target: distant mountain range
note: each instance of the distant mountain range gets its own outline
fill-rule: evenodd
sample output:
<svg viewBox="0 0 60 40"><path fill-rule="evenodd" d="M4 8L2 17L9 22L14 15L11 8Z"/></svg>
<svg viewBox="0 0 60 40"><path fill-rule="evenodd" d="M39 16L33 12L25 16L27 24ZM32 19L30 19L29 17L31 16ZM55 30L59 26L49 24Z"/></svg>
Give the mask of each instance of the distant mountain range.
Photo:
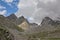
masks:
<svg viewBox="0 0 60 40"><path fill-rule="evenodd" d="M25 39L26 38L29 37L30 34L31 36L33 36L33 34L35 34L34 36L38 37L38 35L41 35L40 33L46 33L46 34L43 34L44 37L56 37L56 38L60 38L60 36L59 37L57 37L59 34L60 33L60 21L57 21L57 20L53 20L50 18L49 17L46 17L42 20L41 25L39 25L35 23L30 23L28 21L26 18L24 18L24 16L22 16L18 18L16 16L15 14L13 14L7 17L4 17L4 16L0 15L0 29L3 26L4 29L3 30L5 30L6 27L6 30L8 30L9 34L13 35L15 40L23 40L23 38ZM26 35L22 38L23 35ZM39 36L39 39L41 36ZM19 34L21 34L20 36ZM53 34L50 34L53 33ZM5 34L2 34L5 35ZM51 36L54 35L54 36ZM12 37L11 40L12 40ZM57 33L57 32L59 32ZM39 34L37 35L37 34ZM49 34L47 35L47 34ZM50 35L48 36L48 35ZM1 31L1 30L0 30ZM28 34L29 34L29 35ZM1 36L1 35L0 35ZM28 35L28 36L27 35ZM45 36L46 35L46 36ZM1 39L2 40L2 39Z"/></svg>

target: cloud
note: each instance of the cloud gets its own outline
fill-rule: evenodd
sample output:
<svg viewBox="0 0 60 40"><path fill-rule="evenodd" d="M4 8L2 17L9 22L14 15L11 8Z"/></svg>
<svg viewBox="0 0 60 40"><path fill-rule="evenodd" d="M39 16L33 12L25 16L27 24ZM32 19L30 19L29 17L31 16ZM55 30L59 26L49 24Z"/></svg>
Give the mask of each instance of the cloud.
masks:
<svg viewBox="0 0 60 40"><path fill-rule="evenodd" d="M29 17L28 19L30 23L34 23L34 18L33 17Z"/></svg>
<svg viewBox="0 0 60 40"><path fill-rule="evenodd" d="M31 13L33 13L35 9L35 7L37 4L36 0L20 0L19 4L18 5L19 10L16 14L16 15L20 15L18 14L26 16L31 16Z"/></svg>
<svg viewBox="0 0 60 40"><path fill-rule="evenodd" d="M7 3L8 5L12 7L12 4L10 4L14 1L12 0L1 0Z"/></svg>
<svg viewBox="0 0 60 40"><path fill-rule="evenodd" d="M52 3L57 1L55 0L40 0L38 1L42 2L46 4L50 2Z"/></svg>
<svg viewBox="0 0 60 40"><path fill-rule="evenodd" d="M0 5L0 15L4 15L7 11L5 10L6 8L5 7Z"/></svg>
<svg viewBox="0 0 60 40"><path fill-rule="evenodd" d="M13 2L13 0L2 0L8 3L11 2Z"/></svg>
<svg viewBox="0 0 60 40"><path fill-rule="evenodd" d="M58 0L21 0L18 6L19 8L18 12L16 14L18 17L22 15L26 17L30 22L41 23L42 19L47 16L53 19L54 20L56 20L58 16L59 18L60 16L60 1ZM32 19L34 20L31 20Z"/></svg>
<svg viewBox="0 0 60 40"><path fill-rule="evenodd" d="M2 11L0 11L0 15L3 15L8 11L4 10Z"/></svg>
<svg viewBox="0 0 60 40"><path fill-rule="evenodd" d="M49 15L50 13L50 18L53 13L54 15L54 17L58 17L60 14L60 4L59 6L60 2L59 0L56 1L56 2L45 4L44 3L40 4L40 1L37 6L38 8L42 8L46 11L47 11Z"/></svg>
<svg viewBox="0 0 60 40"><path fill-rule="evenodd" d="M6 8L0 5L0 9L4 8L2 9L4 9Z"/></svg>
<svg viewBox="0 0 60 40"><path fill-rule="evenodd" d="M28 7L33 6L37 4L36 1L37 0L20 0L19 4L18 5L19 8Z"/></svg>

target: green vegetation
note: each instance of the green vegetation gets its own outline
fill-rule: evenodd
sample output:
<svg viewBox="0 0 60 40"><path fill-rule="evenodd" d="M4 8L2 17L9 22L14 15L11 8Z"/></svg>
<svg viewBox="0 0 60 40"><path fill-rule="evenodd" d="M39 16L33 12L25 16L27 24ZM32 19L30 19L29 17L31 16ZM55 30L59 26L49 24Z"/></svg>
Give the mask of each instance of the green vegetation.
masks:
<svg viewBox="0 0 60 40"><path fill-rule="evenodd" d="M25 31L21 28L17 26L15 26L18 31L23 32Z"/></svg>
<svg viewBox="0 0 60 40"><path fill-rule="evenodd" d="M60 38L40 38L40 40L60 40Z"/></svg>
<svg viewBox="0 0 60 40"><path fill-rule="evenodd" d="M46 40L60 40L60 38L49 38Z"/></svg>
<svg viewBox="0 0 60 40"><path fill-rule="evenodd" d="M28 36L28 40L39 40L37 39L46 40L60 40L60 38L49 38L48 36L49 34L60 33L60 30L53 30L55 31L46 32L42 32L29 34L25 35ZM51 36L52 36L52 35L51 34Z"/></svg>

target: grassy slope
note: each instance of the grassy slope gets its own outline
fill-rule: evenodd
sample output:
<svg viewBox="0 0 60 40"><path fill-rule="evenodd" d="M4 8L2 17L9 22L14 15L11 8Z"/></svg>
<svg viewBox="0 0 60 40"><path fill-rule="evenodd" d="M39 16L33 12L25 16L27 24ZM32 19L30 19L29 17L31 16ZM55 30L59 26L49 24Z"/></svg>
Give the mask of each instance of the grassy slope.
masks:
<svg viewBox="0 0 60 40"><path fill-rule="evenodd" d="M13 35L9 33L9 32L5 27L1 26L0 27L0 40L13 40L14 39Z"/></svg>
<svg viewBox="0 0 60 40"><path fill-rule="evenodd" d="M51 31L47 31L35 33L28 34L24 35L29 39L27 40L38 40L38 39L45 40L60 40L60 25L57 25L56 28L58 29ZM55 38L55 36L56 36L56 37ZM36 38L37 38L37 39L36 39Z"/></svg>

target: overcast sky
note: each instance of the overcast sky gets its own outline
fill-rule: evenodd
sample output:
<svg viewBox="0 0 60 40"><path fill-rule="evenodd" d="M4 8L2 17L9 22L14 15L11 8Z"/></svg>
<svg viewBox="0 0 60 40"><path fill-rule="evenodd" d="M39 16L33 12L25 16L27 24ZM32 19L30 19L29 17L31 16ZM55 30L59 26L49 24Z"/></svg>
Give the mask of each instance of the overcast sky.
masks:
<svg viewBox="0 0 60 40"><path fill-rule="evenodd" d="M60 0L20 0L20 3L18 5L19 10L18 11L16 14L18 17L22 15L26 17L30 22L41 23L42 19L47 16L55 20L58 18L56 17L60 17Z"/></svg>

